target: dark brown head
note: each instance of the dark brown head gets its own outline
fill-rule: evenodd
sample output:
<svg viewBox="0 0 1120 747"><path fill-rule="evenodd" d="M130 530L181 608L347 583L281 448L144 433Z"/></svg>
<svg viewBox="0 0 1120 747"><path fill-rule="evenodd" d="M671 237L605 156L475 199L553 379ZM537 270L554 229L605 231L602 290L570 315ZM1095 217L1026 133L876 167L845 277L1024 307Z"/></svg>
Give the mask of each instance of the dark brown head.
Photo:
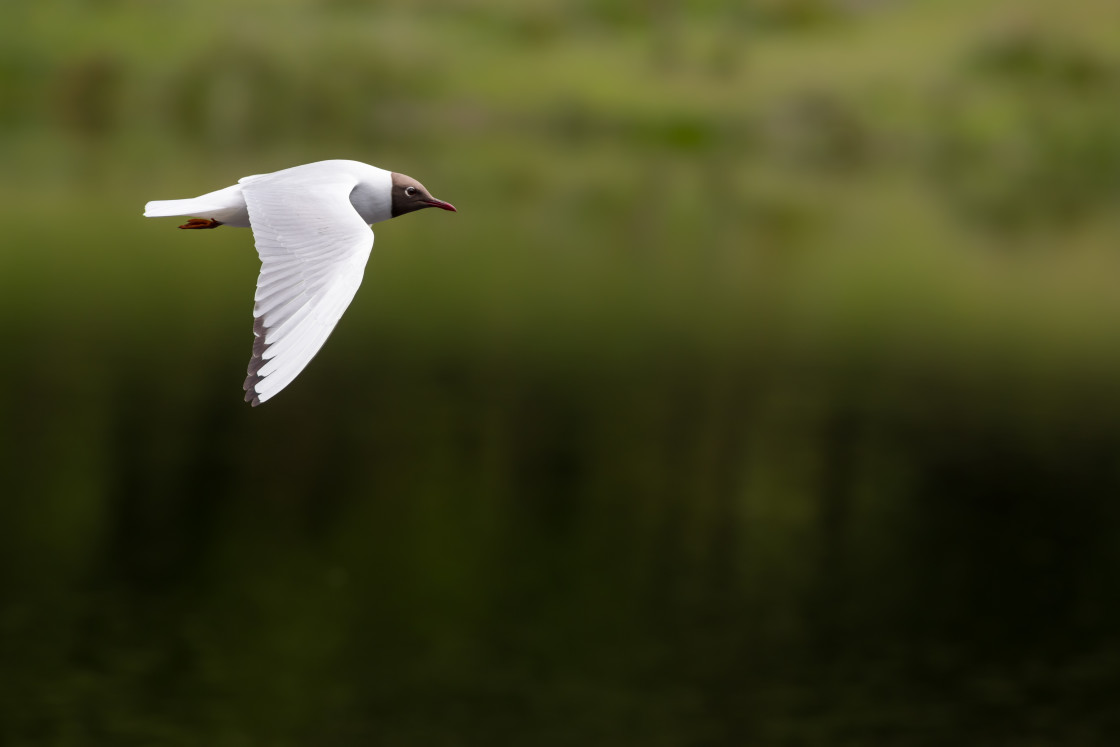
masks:
<svg viewBox="0 0 1120 747"><path fill-rule="evenodd" d="M449 203L433 198L423 185L411 177L393 172L391 176L392 180L392 188L391 217L395 217L424 208L435 207L451 211L457 212L455 207Z"/></svg>

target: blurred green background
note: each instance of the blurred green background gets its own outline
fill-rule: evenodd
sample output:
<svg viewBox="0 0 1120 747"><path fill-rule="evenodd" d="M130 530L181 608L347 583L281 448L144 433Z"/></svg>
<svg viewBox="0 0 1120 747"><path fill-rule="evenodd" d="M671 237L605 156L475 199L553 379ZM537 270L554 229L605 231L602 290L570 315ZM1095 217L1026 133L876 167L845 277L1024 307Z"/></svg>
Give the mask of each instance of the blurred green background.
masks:
<svg viewBox="0 0 1120 747"><path fill-rule="evenodd" d="M1113 745L1120 727L1120 5L1112 0L696 0L692 2L467 0L368 3L357 0L6 0L0 55L0 743L7 745L425 745ZM177 221L140 218L146 200L194 196L255 174L323 158L352 158L413 175L460 210L382 223L362 290L322 353L284 394L255 410L240 402L257 262L248 230L176 231Z"/></svg>

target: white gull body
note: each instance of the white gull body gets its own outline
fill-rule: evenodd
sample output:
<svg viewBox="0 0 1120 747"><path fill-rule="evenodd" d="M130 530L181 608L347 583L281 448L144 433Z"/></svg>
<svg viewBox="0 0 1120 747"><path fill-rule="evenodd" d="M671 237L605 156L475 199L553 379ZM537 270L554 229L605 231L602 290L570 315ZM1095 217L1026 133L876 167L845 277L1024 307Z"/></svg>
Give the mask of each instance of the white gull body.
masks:
<svg viewBox="0 0 1120 747"><path fill-rule="evenodd" d="M455 210L450 204L432 198L422 186L411 178L352 160L330 160L303 165L268 174L244 177L235 185L190 199L147 202L145 217L190 216L197 218L183 228L208 228L223 225L252 228L261 267L254 298L254 344L245 384L246 400L256 406L276 395L296 378L324 344L359 288L375 237L368 225L426 206Z"/></svg>

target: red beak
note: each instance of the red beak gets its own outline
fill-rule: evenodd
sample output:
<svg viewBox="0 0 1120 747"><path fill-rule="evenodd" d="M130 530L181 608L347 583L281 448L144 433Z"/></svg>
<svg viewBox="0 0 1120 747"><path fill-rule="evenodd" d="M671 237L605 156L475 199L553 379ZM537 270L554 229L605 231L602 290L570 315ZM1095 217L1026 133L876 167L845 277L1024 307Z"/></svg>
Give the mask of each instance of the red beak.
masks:
<svg viewBox="0 0 1120 747"><path fill-rule="evenodd" d="M426 205L439 208L453 212L457 212L456 208L451 204L447 202L433 198L430 200L422 200Z"/></svg>

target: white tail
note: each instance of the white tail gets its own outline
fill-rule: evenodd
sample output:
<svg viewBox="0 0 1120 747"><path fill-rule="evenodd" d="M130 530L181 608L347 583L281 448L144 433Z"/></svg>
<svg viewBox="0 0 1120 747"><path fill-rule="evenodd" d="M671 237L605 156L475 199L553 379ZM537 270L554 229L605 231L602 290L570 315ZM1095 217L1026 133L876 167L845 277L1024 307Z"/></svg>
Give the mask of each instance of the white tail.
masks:
<svg viewBox="0 0 1120 747"><path fill-rule="evenodd" d="M152 217L183 216L195 215L215 209L215 205L199 198L189 198L191 199L149 201L145 206L144 217Z"/></svg>
<svg viewBox="0 0 1120 747"><path fill-rule="evenodd" d="M151 201L146 204L144 213L145 217L186 216L217 220L227 225L240 226L249 226L249 221L240 185L233 186L188 199Z"/></svg>

